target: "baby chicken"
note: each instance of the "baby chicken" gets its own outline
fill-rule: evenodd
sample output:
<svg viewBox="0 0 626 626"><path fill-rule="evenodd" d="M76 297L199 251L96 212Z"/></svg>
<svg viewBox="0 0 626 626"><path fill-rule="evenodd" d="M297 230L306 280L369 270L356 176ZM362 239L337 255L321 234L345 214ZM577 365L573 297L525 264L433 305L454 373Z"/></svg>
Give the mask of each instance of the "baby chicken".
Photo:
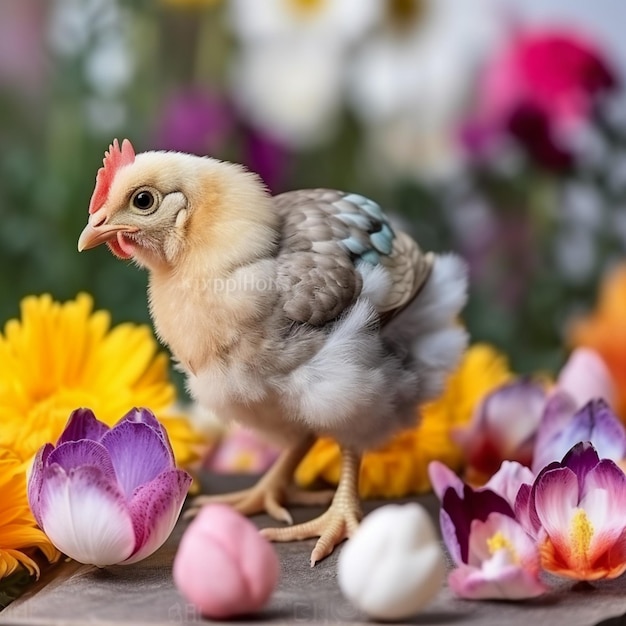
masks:
<svg viewBox="0 0 626 626"><path fill-rule="evenodd" d="M395 431L415 425L417 406L441 392L445 377L458 361L468 339L456 319L466 299L466 267L457 256L425 254L407 234L393 228L377 203L357 194L325 189L299 190L271 197L259 177L236 164L174 152L144 152L136 155L129 141L114 141L106 155L90 202L88 223L79 238L79 251L105 243L118 258L131 259L149 271L149 307L158 337L170 350L186 374L188 388L193 397L225 420L233 420L255 429L284 446L284 452L257 485L245 491L210 498L229 503L248 515L265 511L276 519L292 523L285 504L319 501L317 494L298 491L291 483L295 469L318 435L330 435L341 444L342 478L325 514L301 525L263 529L269 539L280 541L319 537L311 556L311 565L325 557L357 528L361 515L357 489L361 452L385 442Z"/></svg>

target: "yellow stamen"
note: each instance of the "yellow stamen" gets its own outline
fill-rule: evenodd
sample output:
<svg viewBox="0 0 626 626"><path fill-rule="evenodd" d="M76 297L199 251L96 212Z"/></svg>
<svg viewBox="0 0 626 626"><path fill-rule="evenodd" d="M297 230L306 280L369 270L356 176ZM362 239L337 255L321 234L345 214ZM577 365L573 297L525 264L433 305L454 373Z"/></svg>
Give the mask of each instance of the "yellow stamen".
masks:
<svg viewBox="0 0 626 626"><path fill-rule="evenodd" d="M308 16L317 12L323 7L327 0L287 0L292 9L297 13L301 15Z"/></svg>
<svg viewBox="0 0 626 626"><path fill-rule="evenodd" d="M234 461L234 468L235 472L243 472L245 473L251 471L254 466L255 462L255 457L251 452L247 451L243 451L239 453Z"/></svg>
<svg viewBox="0 0 626 626"><path fill-rule="evenodd" d="M487 540L487 545L489 552L493 555L498 551L504 549L508 552L512 562L516 564L519 563L519 558L512 544L504 535L500 530Z"/></svg>
<svg viewBox="0 0 626 626"><path fill-rule="evenodd" d="M572 554L579 559L583 559L587 557L589 548L594 532L593 527L586 513L582 508L577 508L570 522L570 531L569 535Z"/></svg>

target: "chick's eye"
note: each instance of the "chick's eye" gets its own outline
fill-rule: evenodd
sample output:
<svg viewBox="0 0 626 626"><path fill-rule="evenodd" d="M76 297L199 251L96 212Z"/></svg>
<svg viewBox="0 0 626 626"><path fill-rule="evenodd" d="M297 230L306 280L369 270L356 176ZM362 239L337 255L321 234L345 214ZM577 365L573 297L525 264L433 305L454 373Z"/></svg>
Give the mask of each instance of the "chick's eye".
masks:
<svg viewBox="0 0 626 626"><path fill-rule="evenodd" d="M134 206L138 209L145 211L150 209L154 206L155 200L153 194L148 191L141 191L135 195L132 202Z"/></svg>

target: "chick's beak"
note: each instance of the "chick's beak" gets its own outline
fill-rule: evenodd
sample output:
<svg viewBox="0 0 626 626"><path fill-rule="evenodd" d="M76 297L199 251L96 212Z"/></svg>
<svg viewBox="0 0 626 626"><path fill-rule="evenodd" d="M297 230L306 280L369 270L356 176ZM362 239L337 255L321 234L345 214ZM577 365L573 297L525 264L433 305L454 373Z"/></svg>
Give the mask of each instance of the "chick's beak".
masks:
<svg viewBox="0 0 626 626"><path fill-rule="evenodd" d="M118 233L122 232L131 233L137 232L138 228L133 226L113 224L109 225L105 223L100 219L96 218L96 214L91 215L88 223L80 235L78 242L78 252L92 248L116 238Z"/></svg>

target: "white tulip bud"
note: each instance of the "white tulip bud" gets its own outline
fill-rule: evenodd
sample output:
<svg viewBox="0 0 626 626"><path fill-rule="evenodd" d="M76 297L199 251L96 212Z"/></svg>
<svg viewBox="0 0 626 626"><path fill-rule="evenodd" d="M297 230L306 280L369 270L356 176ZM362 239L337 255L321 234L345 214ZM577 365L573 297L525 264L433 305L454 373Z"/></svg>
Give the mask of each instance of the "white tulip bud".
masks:
<svg viewBox="0 0 626 626"><path fill-rule="evenodd" d="M444 554L434 526L426 510L416 503L402 505L388 505L378 509L366 517L355 534L343 549L338 562L338 582L343 593L355 606L372 617L385 620L402 619L415 614L437 594L443 583L446 570Z"/></svg>

